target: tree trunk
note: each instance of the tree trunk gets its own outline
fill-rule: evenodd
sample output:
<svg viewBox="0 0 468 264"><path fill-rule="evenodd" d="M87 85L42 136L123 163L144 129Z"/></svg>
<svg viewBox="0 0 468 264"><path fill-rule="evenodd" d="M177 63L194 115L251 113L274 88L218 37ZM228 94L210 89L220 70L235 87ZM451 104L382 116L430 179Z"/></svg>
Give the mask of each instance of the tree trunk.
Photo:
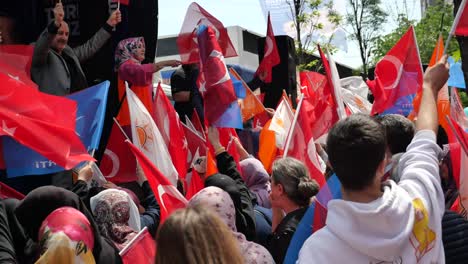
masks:
<svg viewBox="0 0 468 264"><path fill-rule="evenodd" d="M301 1L299 0L294 0L295 13L296 21L296 30L298 46L298 63L299 65L304 63L305 60L304 55L301 39L301 23L299 20L299 14L301 7Z"/></svg>

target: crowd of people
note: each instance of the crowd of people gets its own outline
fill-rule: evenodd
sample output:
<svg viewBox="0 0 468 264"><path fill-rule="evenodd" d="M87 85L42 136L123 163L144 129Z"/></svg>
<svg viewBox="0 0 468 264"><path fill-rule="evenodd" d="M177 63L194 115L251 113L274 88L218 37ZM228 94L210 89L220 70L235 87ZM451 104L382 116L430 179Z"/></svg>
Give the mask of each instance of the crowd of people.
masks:
<svg viewBox="0 0 468 264"><path fill-rule="evenodd" d="M81 168L75 180L69 171L46 175L29 177L38 184L21 200L11 198L0 200L0 263L123 263L121 253L145 227L156 243L154 263L283 263L298 226L321 188L302 161L290 157L276 158L269 174L254 153L248 153L238 138L234 138L233 143L240 155L238 164L221 143L219 132L215 127L207 127L207 139L214 150L218 173L208 175L206 169L208 160L204 157L195 160L193 166L203 181L204 187L190 198L185 208L174 211L162 224L160 207L146 175L138 164L135 172L136 184L118 186L110 182L100 186L89 185L95 173L91 162ZM325 227L313 233L302 246L296 263L468 263L468 221L457 213L449 210L458 196L450 163L450 151L444 131L439 125L436 102L438 93L448 80L447 56L425 72L421 105L417 120L413 122L400 115L371 116L362 114L354 114L336 123L328 133L326 144L319 146L320 155L327 164L328 175L335 174L341 184L342 199L329 201ZM59 1L54 10L54 19L40 36L35 45L31 71L32 79L43 93L61 96L86 88L88 84L81 63L93 56L111 37L112 30L121 20L120 10L113 11L104 26L85 44L71 49L67 44L69 30L64 18L63 6ZM145 43L142 37L121 40L115 51L115 68L119 81L118 88L121 107L117 120L130 135L130 117L125 92L125 81L148 109L153 111L152 75L164 67L178 67L171 79L175 108L183 122L196 111L204 124L202 96L197 88L196 79L198 72L196 64L184 65L175 60L144 64ZM177 188L184 196L187 191L181 183Z"/></svg>

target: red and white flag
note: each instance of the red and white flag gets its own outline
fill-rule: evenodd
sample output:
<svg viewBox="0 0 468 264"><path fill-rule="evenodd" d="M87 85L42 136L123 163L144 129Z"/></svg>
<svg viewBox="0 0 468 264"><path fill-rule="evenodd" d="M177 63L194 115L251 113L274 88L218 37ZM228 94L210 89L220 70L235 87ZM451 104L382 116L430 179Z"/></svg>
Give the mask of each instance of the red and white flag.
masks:
<svg viewBox="0 0 468 264"><path fill-rule="evenodd" d="M199 44L196 33L196 29L201 25L212 27L214 31L215 40L219 43L220 51L225 58L238 56L237 55L236 51L229 37L227 30L221 22L195 2L193 2L188 8L181 30L177 39L177 44L181 58L181 61L185 64L199 62Z"/></svg>
<svg viewBox="0 0 468 264"><path fill-rule="evenodd" d="M456 15L454 19L450 33L450 35L463 36L468 36L468 9L466 4L468 0L462 0Z"/></svg>
<svg viewBox="0 0 468 264"><path fill-rule="evenodd" d="M293 123L294 118L294 114L289 104L287 99L283 96L276 110L268 129L275 132L276 146L280 149L284 149L286 141L286 138L290 130Z"/></svg>
<svg viewBox="0 0 468 264"><path fill-rule="evenodd" d="M216 39L215 31L210 27L203 28L200 28L197 36L199 47L200 66L199 83L200 91L204 98L206 124L210 125L216 123L220 118L237 99L232 82L229 75L221 48Z"/></svg>
<svg viewBox="0 0 468 264"><path fill-rule="evenodd" d="M137 180L136 175L136 164L135 157L129 152L125 142L125 137L118 127L119 126L114 122L111 132L106 149L103 156L99 167L103 175L107 180L116 184L121 183L131 182Z"/></svg>
<svg viewBox="0 0 468 264"><path fill-rule="evenodd" d="M188 145L187 164L188 167L191 167L192 162L194 161L195 155L197 153L201 156L206 156L206 150L207 146L206 144L206 140L202 137L195 131L190 128L184 124L182 124L187 141Z"/></svg>
<svg viewBox="0 0 468 264"><path fill-rule="evenodd" d="M131 151L135 156L138 163L141 167L145 175L159 205L161 214L160 221L161 225L169 215L175 210L180 208L184 208L188 203L186 199L176 188L165 176L141 150L136 146L127 140L127 143Z"/></svg>
<svg viewBox="0 0 468 264"><path fill-rule="evenodd" d="M153 107L153 118L164 140L170 154L173 163L178 173L180 178L185 178L188 169L186 160L179 157L186 157L188 150L187 141L185 137L184 131L177 113L162 89L160 82L156 90L156 94Z"/></svg>
<svg viewBox="0 0 468 264"><path fill-rule="evenodd" d="M149 232L146 227L138 233L127 245L125 248L120 251L120 255L124 264L143 263L153 263L155 258L156 250L156 245L154 240Z"/></svg>
<svg viewBox="0 0 468 264"><path fill-rule="evenodd" d="M161 134L149 112L134 92L127 87L126 91L130 113L133 142L153 163L167 178L175 187L177 183L178 174L173 164L168 150Z"/></svg>
<svg viewBox="0 0 468 264"><path fill-rule="evenodd" d="M375 99L371 114L381 113L395 105L398 99L417 93L422 87L423 72L419 52L413 27L410 27L408 31L404 34L397 44L377 63L375 71L375 80L368 83ZM412 108L412 104L406 107Z"/></svg>
<svg viewBox="0 0 468 264"><path fill-rule="evenodd" d="M273 29L270 18L270 14L268 14L267 30L266 39L265 37L264 55L262 60L255 74L257 76L265 83L272 83L272 68L280 63L280 58L279 54Z"/></svg>
<svg viewBox="0 0 468 264"><path fill-rule="evenodd" d="M319 185L322 186L326 183L322 170L322 166L316 150L314 138L312 132L313 119L310 117L310 113L313 109L312 105L303 96L299 103L296 111L295 118L291 132L289 133L284 153L284 157L293 157L303 162L309 170L310 176L311 178L316 180Z"/></svg>

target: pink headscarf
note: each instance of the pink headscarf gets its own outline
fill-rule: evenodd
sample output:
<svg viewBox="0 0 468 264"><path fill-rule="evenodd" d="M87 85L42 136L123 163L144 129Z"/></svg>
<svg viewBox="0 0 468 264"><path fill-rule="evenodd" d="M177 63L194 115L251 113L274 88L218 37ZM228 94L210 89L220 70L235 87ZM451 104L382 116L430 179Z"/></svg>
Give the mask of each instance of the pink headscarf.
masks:
<svg viewBox="0 0 468 264"><path fill-rule="evenodd" d="M253 242L247 241L245 237L242 233L237 232L235 221L235 210L233 202L228 193L217 187L212 186L203 189L193 196L189 202L189 206L200 205L205 206L206 208L214 210L227 226L231 229L239 244L245 263L275 263L270 253L262 246Z"/></svg>
<svg viewBox="0 0 468 264"><path fill-rule="evenodd" d="M241 171L241 174L248 188L256 195L258 204L263 207L267 208L271 208L271 205L269 197L269 193L271 192L270 177L263 165L260 161L254 158L248 158L243 160L239 163Z"/></svg>
<svg viewBox="0 0 468 264"><path fill-rule="evenodd" d="M116 72L122 64L129 60L132 60L133 62L140 63L135 57L135 53L137 48L138 48L138 44L143 44L143 48L145 46L145 42L143 37L137 37L133 38L129 38L122 40L119 42L115 52L115 66Z"/></svg>

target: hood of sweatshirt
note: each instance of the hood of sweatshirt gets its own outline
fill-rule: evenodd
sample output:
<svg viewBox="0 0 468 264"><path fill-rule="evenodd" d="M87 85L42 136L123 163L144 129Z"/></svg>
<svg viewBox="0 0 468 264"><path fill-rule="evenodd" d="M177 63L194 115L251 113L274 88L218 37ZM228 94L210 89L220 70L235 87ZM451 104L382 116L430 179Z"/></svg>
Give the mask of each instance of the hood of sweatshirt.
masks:
<svg viewBox="0 0 468 264"><path fill-rule="evenodd" d="M387 261L393 261L395 256L398 256L405 246L407 246L408 240L413 228L414 218L414 211L411 198L405 190L398 186L392 181L387 181L383 187L384 193L380 198L369 203L359 203L341 200L331 200L328 205L327 228L349 246L355 250L363 254L376 259Z"/></svg>

